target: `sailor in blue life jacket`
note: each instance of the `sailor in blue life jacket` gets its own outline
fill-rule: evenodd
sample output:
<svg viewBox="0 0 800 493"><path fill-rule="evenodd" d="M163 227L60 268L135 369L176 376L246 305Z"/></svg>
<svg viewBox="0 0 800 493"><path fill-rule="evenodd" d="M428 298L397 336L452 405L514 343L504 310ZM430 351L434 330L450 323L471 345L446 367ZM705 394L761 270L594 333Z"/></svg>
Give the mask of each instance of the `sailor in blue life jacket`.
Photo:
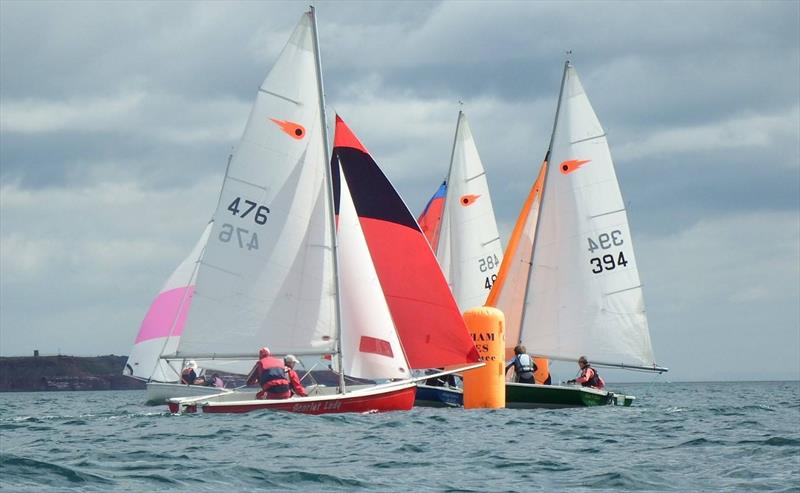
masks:
<svg viewBox="0 0 800 493"><path fill-rule="evenodd" d="M516 379L517 383L535 384L534 373L537 369L534 359L527 353L525 346L520 344L514 348L515 356L513 360L506 366L506 372L513 367L516 375Z"/></svg>
<svg viewBox="0 0 800 493"><path fill-rule="evenodd" d="M262 390L256 394L256 399L286 399L291 397L290 383L284 370L285 366L283 361L277 358L272 357L270 350L266 347L262 347L259 351L259 360L251 371L247 383L249 385L257 383L260 385Z"/></svg>
<svg viewBox="0 0 800 493"><path fill-rule="evenodd" d="M585 387L593 387L599 389L603 389L605 385L603 380L595 369L592 368L585 356L581 356L578 361L580 369L580 376L575 379L569 380L566 382L571 384L578 383Z"/></svg>

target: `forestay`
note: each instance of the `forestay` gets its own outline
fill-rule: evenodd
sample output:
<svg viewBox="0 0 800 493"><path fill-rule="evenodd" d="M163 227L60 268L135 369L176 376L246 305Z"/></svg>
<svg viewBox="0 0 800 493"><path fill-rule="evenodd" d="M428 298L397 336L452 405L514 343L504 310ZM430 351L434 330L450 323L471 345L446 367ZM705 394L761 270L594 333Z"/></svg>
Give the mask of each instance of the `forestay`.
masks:
<svg viewBox="0 0 800 493"><path fill-rule="evenodd" d="M531 281L523 323L522 339L531 352L556 359L573 360L584 353L594 363L654 367L654 361L640 281L625 209L605 135L573 67L568 62L565 71L551 146L550 164L546 174L533 258Z"/></svg>
<svg viewBox="0 0 800 493"><path fill-rule="evenodd" d="M242 138L233 156L224 183L206 253L199 269L194 301L178 351L179 355L209 354L241 356L255 353L258 347L268 345L275 354L295 353L300 354L333 352L336 331L334 268L329 190L325 183L326 164L321 113L322 105L310 14L306 12L260 88Z"/></svg>

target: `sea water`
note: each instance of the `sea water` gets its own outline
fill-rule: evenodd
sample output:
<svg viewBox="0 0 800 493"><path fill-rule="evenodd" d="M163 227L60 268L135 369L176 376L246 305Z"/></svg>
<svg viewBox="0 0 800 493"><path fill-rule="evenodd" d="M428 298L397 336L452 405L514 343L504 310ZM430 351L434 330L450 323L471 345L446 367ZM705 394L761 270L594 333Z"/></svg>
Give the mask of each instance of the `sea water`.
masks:
<svg viewBox="0 0 800 493"><path fill-rule="evenodd" d="M259 411L241 415L170 415L165 407L144 407L144 391L0 393L0 489L8 491L165 491L176 492L217 491L462 491L467 492L538 491L800 491L800 382L750 382L742 383L672 383L612 385L614 389L638 396L633 406L550 410L476 410L415 408L408 412L311 416Z"/></svg>

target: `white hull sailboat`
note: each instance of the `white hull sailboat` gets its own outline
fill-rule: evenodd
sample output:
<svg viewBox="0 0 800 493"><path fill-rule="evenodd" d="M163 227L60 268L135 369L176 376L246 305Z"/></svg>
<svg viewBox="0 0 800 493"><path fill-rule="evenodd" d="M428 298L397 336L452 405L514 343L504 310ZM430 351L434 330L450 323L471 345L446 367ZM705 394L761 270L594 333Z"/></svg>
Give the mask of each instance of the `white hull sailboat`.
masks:
<svg viewBox="0 0 800 493"><path fill-rule="evenodd" d="M484 305L499 270L503 253L485 171L471 130L464 111L459 111L453 143L448 176L426 206L418 221L426 236L451 289L461 312ZM419 383L416 405L436 407L461 405L463 401L462 389L455 387L449 379L433 380Z"/></svg>
<svg viewBox="0 0 800 493"><path fill-rule="evenodd" d="M517 224L519 238L512 238L489 302L506 313L509 348L520 342L535 356L555 360L576 362L581 355L586 356L593 367L609 367L661 372L668 370L658 366L654 359L640 281L625 208L604 131L595 114L573 66L566 62L548 157L540 175L542 185L534 187ZM606 404L630 405L634 398L587 387L510 384L506 386L506 407L567 407Z"/></svg>
<svg viewBox="0 0 800 493"><path fill-rule="evenodd" d="M278 400L258 400L248 391L168 400L172 412L243 412L266 409L308 413L329 413L400 410L411 408L415 393L414 369L454 367L454 371L481 365L460 313L421 231L399 196L360 142L337 115L332 161L328 157L322 84L314 9L304 15L260 89L241 141L230 162L206 250L198 268L193 306L174 354L162 358L204 360L207 368L221 361L255 357L256 348L268 345L274 355L294 354L304 358L331 355L333 369L339 373L339 386L313 389L309 396ZM344 375L389 383L347 388Z"/></svg>

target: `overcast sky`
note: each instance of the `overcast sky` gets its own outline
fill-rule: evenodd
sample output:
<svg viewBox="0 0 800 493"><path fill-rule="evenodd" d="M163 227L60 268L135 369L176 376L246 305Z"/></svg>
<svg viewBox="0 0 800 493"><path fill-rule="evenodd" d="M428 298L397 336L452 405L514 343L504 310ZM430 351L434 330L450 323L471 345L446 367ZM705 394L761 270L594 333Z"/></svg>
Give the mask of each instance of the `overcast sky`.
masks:
<svg viewBox="0 0 800 493"><path fill-rule="evenodd" d="M800 379L800 2L469 2L318 2L317 9L328 112L339 112L369 149L416 215L446 174L460 99L469 119L487 173L501 234L506 240L548 144L567 49L606 132L629 213L657 362L671 368L668 380ZM257 89L308 3L300 2L2 2L0 12L0 354L128 354L144 313L168 275L190 250L214 210L228 154L239 139Z"/></svg>

